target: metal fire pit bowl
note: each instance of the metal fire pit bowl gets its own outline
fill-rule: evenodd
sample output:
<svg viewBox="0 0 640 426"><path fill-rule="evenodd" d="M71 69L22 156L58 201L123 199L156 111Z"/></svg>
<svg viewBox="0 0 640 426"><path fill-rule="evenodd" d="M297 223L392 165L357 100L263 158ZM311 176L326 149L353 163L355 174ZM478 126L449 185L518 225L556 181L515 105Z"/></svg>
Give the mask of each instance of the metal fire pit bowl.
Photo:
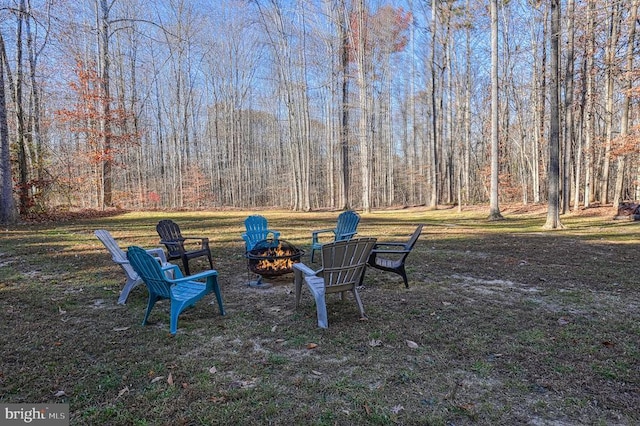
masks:
<svg viewBox="0 0 640 426"><path fill-rule="evenodd" d="M304 250L299 249L284 240L272 240L263 240L257 243L252 250L246 252L245 256L247 257L249 270L254 273L263 277L272 277L287 274L293 272L293 264L299 262L301 257L304 255Z"/></svg>

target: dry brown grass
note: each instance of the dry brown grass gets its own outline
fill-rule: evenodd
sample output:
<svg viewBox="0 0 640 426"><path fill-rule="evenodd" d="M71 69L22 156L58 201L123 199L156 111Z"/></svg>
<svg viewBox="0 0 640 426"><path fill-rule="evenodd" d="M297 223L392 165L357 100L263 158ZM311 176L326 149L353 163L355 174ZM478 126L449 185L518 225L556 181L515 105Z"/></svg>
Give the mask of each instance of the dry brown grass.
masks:
<svg viewBox="0 0 640 426"><path fill-rule="evenodd" d="M408 262L410 288L406 290L398 276L370 269L361 294L369 320L359 321L354 301L329 298L329 330L317 329L312 298L305 292L301 309L295 310L290 275L274 281L270 289L251 289L240 235L245 212L128 213L120 216L16 227L3 231L0 241L0 340L3 362L0 374L0 402L69 402L73 424L151 425L164 424L315 424L319 425L530 424L534 425L613 424L631 425L640 423L640 301L636 277L639 261L637 222L612 221L611 208L590 209L563 217L564 231L543 231L545 209L510 205L503 210L505 221L487 222L487 209L389 210L362 216L359 234L392 241L406 238L418 222L427 225ZM147 302L144 286L134 290L126 307L115 304L123 277L92 233L96 228L108 228L122 245L156 245L155 222L168 216L180 223L184 233L209 236L228 314L221 318L212 296L181 315L177 337L169 337L167 305L163 302L153 310L150 326L139 326ZM337 212L301 213L266 211L271 227L280 230L283 238L307 250L312 229L330 227Z"/></svg>

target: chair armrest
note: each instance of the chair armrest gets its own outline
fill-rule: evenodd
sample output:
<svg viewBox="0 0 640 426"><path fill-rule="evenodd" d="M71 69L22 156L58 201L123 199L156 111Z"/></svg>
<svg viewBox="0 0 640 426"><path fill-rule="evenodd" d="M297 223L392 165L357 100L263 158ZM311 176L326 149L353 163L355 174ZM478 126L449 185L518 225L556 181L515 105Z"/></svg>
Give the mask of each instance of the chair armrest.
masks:
<svg viewBox="0 0 640 426"><path fill-rule="evenodd" d="M175 246L179 248L181 248L184 246L183 241L175 240L160 240L160 244L162 244L168 246Z"/></svg>
<svg viewBox="0 0 640 426"><path fill-rule="evenodd" d="M354 232L350 233L344 233L339 235L339 240L346 240L350 239L357 234L357 232Z"/></svg>
<svg viewBox="0 0 640 426"><path fill-rule="evenodd" d="M305 275L310 276L316 275L320 271L315 271L304 264L302 263L294 263L293 266L294 271L297 271L296 270L301 272Z"/></svg>
<svg viewBox="0 0 640 426"><path fill-rule="evenodd" d="M406 244L398 242L383 242L375 244L372 252L383 253L403 253L411 251L406 248Z"/></svg>
<svg viewBox="0 0 640 426"><path fill-rule="evenodd" d="M374 249L375 249L382 246L399 246L403 247L407 244L399 242L398 242L379 242L375 244Z"/></svg>
<svg viewBox="0 0 640 426"><path fill-rule="evenodd" d="M318 229L320 230L316 230L312 231L312 235L316 235L320 233L333 232L336 230L334 229Z"/></svg>
<svg viewBox="0 0 640 426"><path fill-rule="evenodd" d="M321 273L322 269L315 271L310 268L302 263L294 263L293 265L294 279L295 295L296 305L296 309L299 305L299 300L300 302L302 284L307 276L316 276Z"/></svg>
<svg viewBox="0 0 640 426"><path fill-rule="evenodd" d="M335 229L318 229L320 230L316 230L312 231L312 245L318 244L320 243L319 238L319 234L323 233L327 233L331 232L335 234Z"/></svg>
<svg viewBox="0 0 640 426"><path fill-rule="evenodd" d="M201 248L204 249L208 249L209 247L209 239L206 237L184 237L183 240L193 240L191 241L199 240L201 243Z"/></svg>
<svg viewBox="0 0 640 426"><path fill-rule="evenodd" d="M218 272L215 270L209 270L207 271L202 271L202 272L185 277L176 278L172 279L167 279L170 283L175 284L182 282L199 280L200 279L206 278L210 276L217 276Z"/></svg>
<svg viewBox="0 0 640 426"><path fill-rule="evenodd" d="M397 254L408 253L412 250L402 249L404 250L383 249L375 249L370 253L375 254L385 253L388 254Z"/></svg>
<svg viewBox="0 0 640 426"><path fill-rule="evenodd" d="M269 230L268 228L267 232L267 236L269 232L270 233L273 235L273 240L278 240L280 236L280 232L279 231Z"/></svg>
<svg viewBox="0 0 640 426"><path fill-rule="evenodd" d="M170 279L175 279L182 278L183 276L182 272L179 267L180 266L173 264L169 263L165 263L161 265L161 268L166 277ZM171 272L168 276L167 272Z"/></svg>
<svg viewBox="0 0 640 426"><path fill-rule="evenodd" d="M160 259L161 263L162 264L167 263L167 261L165 253L163 249L161 248L154 248L150 249L145 250L147 253Z"/></svg>
<svg viewBox="0 0 640 426"><path fill-rule="evenodd" d="M200 240L208 243L209 239L206 237L198 237L192 236L194 237L183 237L183 240Z"/></svg>

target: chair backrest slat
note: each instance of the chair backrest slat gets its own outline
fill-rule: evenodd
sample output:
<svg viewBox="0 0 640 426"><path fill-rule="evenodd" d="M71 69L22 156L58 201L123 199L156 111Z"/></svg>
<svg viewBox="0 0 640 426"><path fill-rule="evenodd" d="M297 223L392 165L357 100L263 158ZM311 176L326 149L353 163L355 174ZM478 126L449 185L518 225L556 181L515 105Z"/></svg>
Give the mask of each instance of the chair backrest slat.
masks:
<svg viewBox="0 0 640 426"><path fill-rule="evenodd" d="M247 232L258 232L265 231L268 227L268 223L266 218L260 215L251 215L246 218L244 222L245 226Z"/></svg>
<svg viewBox="0 0 640 426"><path fill-rule="evenodd" d="M409 240L405 246L405 250L412 250L418 239L421 234L424 224L419 224Z"/></svg>
<svg viewBox="0 0 640 426"><path fill-rule="evenodd" d="M168 242L174 241L177 242L183 242L184 238L182 237L181 232L179 227L176 223L169 219L165 219L160 221L159 221L156 227L157 232L162 240ZM179 245L165 244L168 251L170 257L180 256L181 251Z"/></svg>
<svg viewBox="0 0 640 426"><path fill-rule="evenodd" d="M128 247L127 256L133 268L144 281L146 285L150 287L156 293L165 298L170 298L170 290L171 284L167 281L164 273L161 268L160 264L150 255L144 250L136 246Z"/></svg>
<svg viewBox="0 0 640 426"><path fill-rule="evenodd" d="M376 238L360 238L325 244L322 248L323 276L327 287L340 285L353 284L357 284L360 280L361 275L369 255L375 244Z"/></svg>
<svg viewBox="0 0 640 426"><path fill-rule="evenodd" d="M96 236L103 244L107 249L115 262L121 262L127 260L125 252L121 249L111 235L107 230L100 229L93 232Z"/></svg>
<svg viewBox="0 0 640 426"><path fill-rule="evenodd" d="M340 241L351 238L356 231L359 223L360 217L355 211L350 210L341 213L338 217L337 224L335 230L335 241Z"/></svg>

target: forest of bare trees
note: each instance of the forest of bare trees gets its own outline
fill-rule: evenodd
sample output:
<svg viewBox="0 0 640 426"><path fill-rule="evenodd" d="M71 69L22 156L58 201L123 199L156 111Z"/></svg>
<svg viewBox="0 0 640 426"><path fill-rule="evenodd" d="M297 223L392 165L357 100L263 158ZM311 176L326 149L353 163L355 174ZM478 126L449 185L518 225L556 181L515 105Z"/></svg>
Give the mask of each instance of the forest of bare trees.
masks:
<svg viewBox="0 0 640 426"><path fill-rule="evenodd" d="M499 212L498 203L551 203L560 213L592 205L640 199L640 165L638 137L637 0L211 0L3 0L0 4L0 146L1 222L10 222L20 213L57 207L150 209L159 208L279 207L297 210L358 208L364 211L391 206L489 204Z"/></svg>

